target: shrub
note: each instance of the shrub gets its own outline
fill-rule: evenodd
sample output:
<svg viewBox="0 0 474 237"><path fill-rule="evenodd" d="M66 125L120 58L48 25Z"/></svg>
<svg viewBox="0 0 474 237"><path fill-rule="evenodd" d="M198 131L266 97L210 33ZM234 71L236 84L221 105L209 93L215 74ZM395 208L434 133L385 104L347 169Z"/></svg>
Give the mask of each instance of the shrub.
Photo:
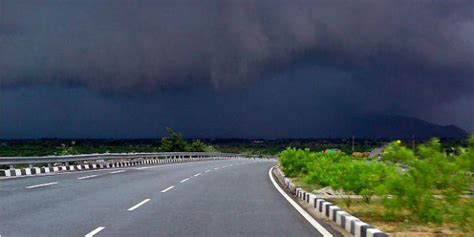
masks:
<svg viewBox="0 0 474 237"><path fill-rule="evenodd" d="M389 173L395 172L395 168L389 165L380 162L374 161L354 160L349 157L345 157L338 160L336 159L321 159L313 162L313 169L310 169L310 173L307 180L308 182L319 183L324 186L330 186L336 189L342 189L347 194L351 194L362 195L367 203L371 202L371 197L375 194L377 187L382 184ZM319 162L322 160L326 160L323 162ZM317 175L315 174L321 172Z"/></svg>
<svg viewBox="0 0 474 237"><path fill-rule="evenodd" d="M290 177L301 175L306 175L304 181L309 184L317 184L321 186L329 186L335 189L342 189L348 194L354 194L363 195L366 202L370 202L371 198L375 193L376 189L384 180L388 173L395 172L393 165L385 164L381 162L352 159L351 157L343 153L336 154L316 153L299 149L289 148L280 154L280 162L285 173Z"/></svg>
<svg viewBox="0 0 474 237"><path fill-rule="evenodd" d="M304 150L291 148L287 148L287 149L280 153L279 158L283 171L288 177L294 177L306 173L306 165L309 159L310 159L308 156L309 150Z"/></svg>
<svg viewBox="0 0 474 237"><path fill-rule="evenodd" d="M169 152L183 152L187 151L188 145L186 141L182 137L181 133L176 132L172 129L170 128L166 128L169 135L169 137L163 137L161 140L161 145L159 149L162 151Z"/></svg>
<svg viewBox="0 0 474 237"><path fill-rule="evenodd" d="M289 148L280 153L280 162L284 172L290 177L303 176L306 183L332 187L334 189L342 189L347 194L353 194L362 195L367 203L371 202L371 197L376 194L381 195L385 211L384 215L386 219L393 220L399 219L402 213L409 213L414 221L434 223L440 224L444 222L456 223L460 226L473 226L473 219L474 201L470 198L462 198L462 194L474 186L472 173L474 164L474 135L468 139L468 146L464 148L457 148L455 153L447 155L442 149L439 139L433 139L421 145L414 151L404 146L398 141L390 143L384 150L384 161L375 161L354 159L344 153L338 154L315 153L308 150ZM350 199L345 203L350 204Z"/></svg>
<svg viewBox="0 0 474 237"><path fill-rule="evenodd" d="M396 175L391 175L379 190L384 197L384 204L386 208L386 217L393 220L404 208L417 217L417 221L426 222L441 223L448 218L452 221L461 220L464 218L471 218L471 211L459 211L457 208L463 205L461 196L472 184L472 177L467 169L472 162L472 153L473 149L470 147L461 154L448 156L442 150L441 145L438 139L432 139L431 141L419 146L415 157L415 153L395 142L390 144L384 154L384 158L391 162L402 162L408 166L406 171Z"/></svg>

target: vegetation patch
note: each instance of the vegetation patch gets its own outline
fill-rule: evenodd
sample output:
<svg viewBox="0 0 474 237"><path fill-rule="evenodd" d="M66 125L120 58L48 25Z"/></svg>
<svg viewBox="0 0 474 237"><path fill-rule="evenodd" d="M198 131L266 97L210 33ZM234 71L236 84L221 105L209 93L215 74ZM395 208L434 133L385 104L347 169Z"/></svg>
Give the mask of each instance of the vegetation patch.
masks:
<svg viewBox="0 0 474 237"><path fill-rule="evenodd" d="M474 203L470 192L474 186L473 172L474 168L474 135L468 141L468 146L454 148L448 153L442 147L438 139L433 139L419 146L414 150L407 148L399 141L392 142L384 150L383 159L367 159L355 158L344 153L312 152L308 149L301 149L289 148L279 154L281 167L286 175L293 178L309 191L323 187L330 187L334 190L344 194L343 198L331 200L365 221L375 225L387 232L411 231L433 233L465 233L474 234Z"/></svg>

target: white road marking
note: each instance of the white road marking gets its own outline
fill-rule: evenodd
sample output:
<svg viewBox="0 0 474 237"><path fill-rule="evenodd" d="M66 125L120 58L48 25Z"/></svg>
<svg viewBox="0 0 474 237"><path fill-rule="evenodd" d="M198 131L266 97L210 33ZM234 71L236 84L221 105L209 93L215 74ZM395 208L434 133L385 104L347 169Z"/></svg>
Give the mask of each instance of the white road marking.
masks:
<svg viewBox="0 0 474 237"><path fill-rule="evenodd" d="M125 170L120 170L111 172L109 173L113 174L120 173L127 171Z"/></svg>
<svg viewBox="0 0 474 237"><path fill-rule="evenodd" d="M78 180L87 179L99 176L97 175L88 175L90 176L85 176L77 178Z"/></svg>
<svg viewBox="0 0 474 237"><path fill-rule="evenodd" d="M198 173L192 176L196 177L200 175L202 174L200 173Z"/></svg>
<svg viewBox="0 0 474 237"><path fill-rule="evenodd" d="M211 170L206 170L205 173L211 172Z"/></svg>
<svg viewBox="0 0 474 237"><path fill-rule="evenodd" d="M181 180L180 183L183 183L189 180L189 178L188 178Z"/></svg>
<svg viewBox="0 0 474 237"><path fill-rule="evenodd" d="M159 168L164 168L172 166L176 166L190 164L188 163L162 163L164 164L159 164L151 166L143 167L131 167L128 169L139 169L137 170L147 169L154 168L152 169Z"/></svg>
<svg viewBox="0 0 474 237"><path fill-rule="evenodd" d="M173 188L175 187L173 186L171 186L161 191L162 193L163 191L163 193L168 191L172 189Z"/></svg>
<svg viewBox="0 0 474 237"><path fill-rule="evenodd" d="M272 171L274 167L271 167L268 173L269 176L271 181L275 187L286 200L304 217L317 231L323 235L323 237L332 237L333 235L322 226L309 214L301 207L291 198L287 195L285 191L281 189L279 185L276 182L272 174Z"/></svg>
<svg viewBox="0 0 474 237"><path fill-rule="evenodd" d="M84 236L85 237L92 237L96 234L103 230L104 229L106 228L102 226L100 226L98 227Z"/></svg>
<svg viewBox="0 0 474 237"><path fill-rule="evenodd" d="M218 170L219 168L220 167L216 167L215 169L214 167L214 170Z"/></svg>
<svg viewBox="0 0 474 237"><path fill-rule="evenodd" d="M29 186L25 188L29 189L34 188L47 186L56 184L59 182L50 182L52 183L47 183L35 185Z"/></svg>
<svg viewBox="0 0 474 237"><path fill-rule="evenodd" d="M136 209L142 205L150 201L150 199L146 199L141 202L128 209L128 211L132 211Z"/></svg>

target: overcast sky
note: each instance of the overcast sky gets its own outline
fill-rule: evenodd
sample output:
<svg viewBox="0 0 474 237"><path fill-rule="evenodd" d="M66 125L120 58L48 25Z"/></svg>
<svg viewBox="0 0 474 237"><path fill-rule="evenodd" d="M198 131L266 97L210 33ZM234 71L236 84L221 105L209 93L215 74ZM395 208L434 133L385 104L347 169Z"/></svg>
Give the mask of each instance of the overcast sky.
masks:
<svg viewBox="0 0 474 237"><path fill-rule="evenodd" d="M387 1L260 0L252 1L224 0L183 1L121 0L0 0L0 138L61 137L154 137L164 135L166 125L193 137L316 137L334 135L340 122L357 116L392 115L412 116L444 125L453 124L474 133L474 2L453 0Z"/></svg>

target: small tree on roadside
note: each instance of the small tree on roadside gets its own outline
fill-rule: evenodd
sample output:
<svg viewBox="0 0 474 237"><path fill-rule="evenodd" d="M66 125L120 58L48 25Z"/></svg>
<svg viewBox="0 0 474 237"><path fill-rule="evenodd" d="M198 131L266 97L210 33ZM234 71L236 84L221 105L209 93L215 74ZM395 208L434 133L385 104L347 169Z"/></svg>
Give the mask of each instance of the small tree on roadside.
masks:
<svg viewBox="0 0 474 237"><path fill-rule="evenodd" d="M183 152L187 151L188 145L188 144L183 138L181 134L177 132L170 128L166 128L168 133L168 137L163 137L161 140L161 144L159 149L162 151L169 152Z"/></svg>
<svg viewBox="0 0 474 237"><path fill-rule="evenodd" d="M195 140L194 139L190 147L190 151L195 152L202 152L206 151L207 146L202 141L198 139Z"/></svg>
<svg viewBox="0 0 474 237"><path fill-rule="evenodd" d="M79 154L79 153L75 147L74 148L75 142L76 141L72 141L70 146L67 146L69 145L63 143L61 144L61 148L59 148L59 151L54 154L56 155L74 155Z"/></svg>

